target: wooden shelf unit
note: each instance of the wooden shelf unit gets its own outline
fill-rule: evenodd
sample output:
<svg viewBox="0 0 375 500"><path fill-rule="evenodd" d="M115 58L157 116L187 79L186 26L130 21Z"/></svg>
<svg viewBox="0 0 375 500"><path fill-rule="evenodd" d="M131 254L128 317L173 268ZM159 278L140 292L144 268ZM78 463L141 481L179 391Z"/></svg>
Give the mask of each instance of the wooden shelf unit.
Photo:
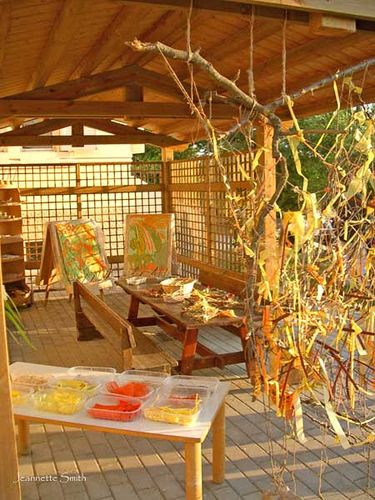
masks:
<svg viewBox="0 0 375 500"><path fill-rule="evenodd" d="M0 234L1 256L3 282L8 293L12 296L15 290L20 298L23 290L27 296L28 287L25 280L25 271L24 244L22 236L22 218L20 196L19 189L9 184L5 184L0 181ZM30 299L25 300L25 305L31 304ZM18 305L22 305L22 298L18 300ZM28 296L32 297L29 292Z"/></svg>

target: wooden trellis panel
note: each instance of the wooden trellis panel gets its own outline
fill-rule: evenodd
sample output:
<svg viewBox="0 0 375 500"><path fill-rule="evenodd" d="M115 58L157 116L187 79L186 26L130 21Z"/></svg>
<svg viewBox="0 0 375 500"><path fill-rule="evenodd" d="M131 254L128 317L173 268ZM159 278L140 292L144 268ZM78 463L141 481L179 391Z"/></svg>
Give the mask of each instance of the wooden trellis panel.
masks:
<svg viewBox="0 0 375 500"><path fill-rule="evenodd" d="M222 175L212 158L201 158L192 160L174 161L170 164L170 181L168 189L170 195L171 207L176 217L176 240L177 254L182 266L183 272L191 274L198 268L207 265L218 267L236 272L242 272L241 258L238 253L234 239L231 214L226 191ZM223 160L226 177L231 188L233 194L249 187L244 174L249 169L249 158L247 154L225 156Z"/></svg>
<svg viewBox="0 0 375 500"><path fill-rule="evenodd" d="M123 225L124 215L128 213L162 213L162 182L161 163L104 163L23 165L0 165L0 178L9 180L19 187L21 192L24 225L23 230L26 249L26 263L28 271L28 278L32 283L40 262L44 223L53 220L67 220L81 218L93 218L101 225L106 236L106 250L112 265L114 278L118 276L121 270L123 259Z"/></svg>

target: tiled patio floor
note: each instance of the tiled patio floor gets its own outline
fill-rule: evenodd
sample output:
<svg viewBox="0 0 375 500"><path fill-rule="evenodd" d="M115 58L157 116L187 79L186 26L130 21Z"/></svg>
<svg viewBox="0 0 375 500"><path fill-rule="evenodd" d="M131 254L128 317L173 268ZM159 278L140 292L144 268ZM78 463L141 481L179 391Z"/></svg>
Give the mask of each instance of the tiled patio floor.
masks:
<svg viewBox="0 0 375 500"><path fill-rule="evenodd" d="M211 444L209 436L203 446L204 462L203 471L204 499L247 500L262 499L262 493L273 488L272 471L284 470L283 477L290 490L300 497L311 499L319 498L362 500L375 497L375 476L374 449L360 447L344 451L330 435L324 436L311 421L305 420L305 430L310 439L303 445L285 436L285 423L266 410L260 401L253 402L243 364L221 370L206 370L198 373L232 379L232 389L227 401L226 481L220 485L211 483ZM84 431L54 425L31 425L32 452L30 456L20 457L20 472L24 479L34 476L56 476L58 481L37 482L22 481L23 500L135 500L184 499L184 470L182 446L173 443ZM82 365L122 367L118 339L77 342L72 305L60 292L52 292L47 307L43 304L42 295L36 294L36 304L21 313L36 350L10 343L11 361L24 361L65 366ZM207 329L203 334L205 342L216 350L232 344L234 350L238 349L237 340L229 333ZM127 298L124 293L116 290L106 296L106 301L119 310L126 311ZM156 337L171 353L178 354L179 344L155 332ZM271 442L273 461L271 460L269 438ZM85 477L86 481L79 481L80 475Z"/></svg>

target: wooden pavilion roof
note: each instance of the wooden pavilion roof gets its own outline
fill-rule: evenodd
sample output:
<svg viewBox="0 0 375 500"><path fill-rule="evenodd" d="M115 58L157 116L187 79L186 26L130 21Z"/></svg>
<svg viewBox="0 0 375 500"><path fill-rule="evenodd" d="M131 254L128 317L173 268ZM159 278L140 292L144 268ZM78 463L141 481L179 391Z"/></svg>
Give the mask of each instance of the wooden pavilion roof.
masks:
<svg viewBox="0 0 375 500"><path fill-rule="evenodd" d="M191 0L16 0L1 0L0 8L0 126L18 126L30 118L44 120L0 135L0 145L33 144L58 142L63 143L64 139L40 135L73 123L71 144L80 145L83 124L115 134L108 142L148 142L164 146L189 142L203 135L161 57L132 51L124 42L137 38L143 41L159 41L177 48L186 48L187 15ZM373 0L303 0L195 0L191 18L191 43L226 76L237 79L238 86L246 90L248 83L250 20L253 5L255 17L253 63L257 99L263 104L271 102L281 95L283 76L282 67L283 25L286 14L286 90L290 93L375 55L375 4ZM331 84L298 100L294 108L299 117L333 110L337 106ZM355 75L355 83L364 87L362 98L369 103L375 101L375 69L371 67ZM215 103L212 107L212 115L218 126L227 129L238 118L237 111L225 104ZM203 96L206 90L213 89L215 84L201 71L194 69L194 76ZM184 62L173 62L172 66L180 79L189 87L189 70ZM287 110L278 109L282 117L288 118ZM93 138L84 141L99 141Z"/></svg>

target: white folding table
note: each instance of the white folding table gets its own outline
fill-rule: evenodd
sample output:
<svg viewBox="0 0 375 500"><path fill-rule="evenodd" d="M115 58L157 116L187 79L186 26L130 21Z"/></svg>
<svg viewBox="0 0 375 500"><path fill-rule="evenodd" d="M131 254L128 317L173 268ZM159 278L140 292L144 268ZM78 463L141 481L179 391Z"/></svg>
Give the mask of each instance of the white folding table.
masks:
<svg viewBox="0 0 375 500"><path fill-rule="evenodd" d="M185 426L151 421L140 417L130 422L120 422L90 418L84 409L73 415L65 415L54 413L44 412L28 405L14 407L14 415L18 424L19 452L23 454L29 453L29 424L33 422L46 423L75 427L94 431L114 433L151 439L175 441L184 443L185 453L185 477L186 499L191 500L197 500L202 499L202 464L201 445L212 427L213 451L213 480L216 484L224 481L225 466L225 397L229 390L230 382L220 382L217 388L208 399L196 423L190 426ZM63 374L67 372L67 368L19 362L11 364L10 371L12 376L17 374L52 375Z"/></svg>

